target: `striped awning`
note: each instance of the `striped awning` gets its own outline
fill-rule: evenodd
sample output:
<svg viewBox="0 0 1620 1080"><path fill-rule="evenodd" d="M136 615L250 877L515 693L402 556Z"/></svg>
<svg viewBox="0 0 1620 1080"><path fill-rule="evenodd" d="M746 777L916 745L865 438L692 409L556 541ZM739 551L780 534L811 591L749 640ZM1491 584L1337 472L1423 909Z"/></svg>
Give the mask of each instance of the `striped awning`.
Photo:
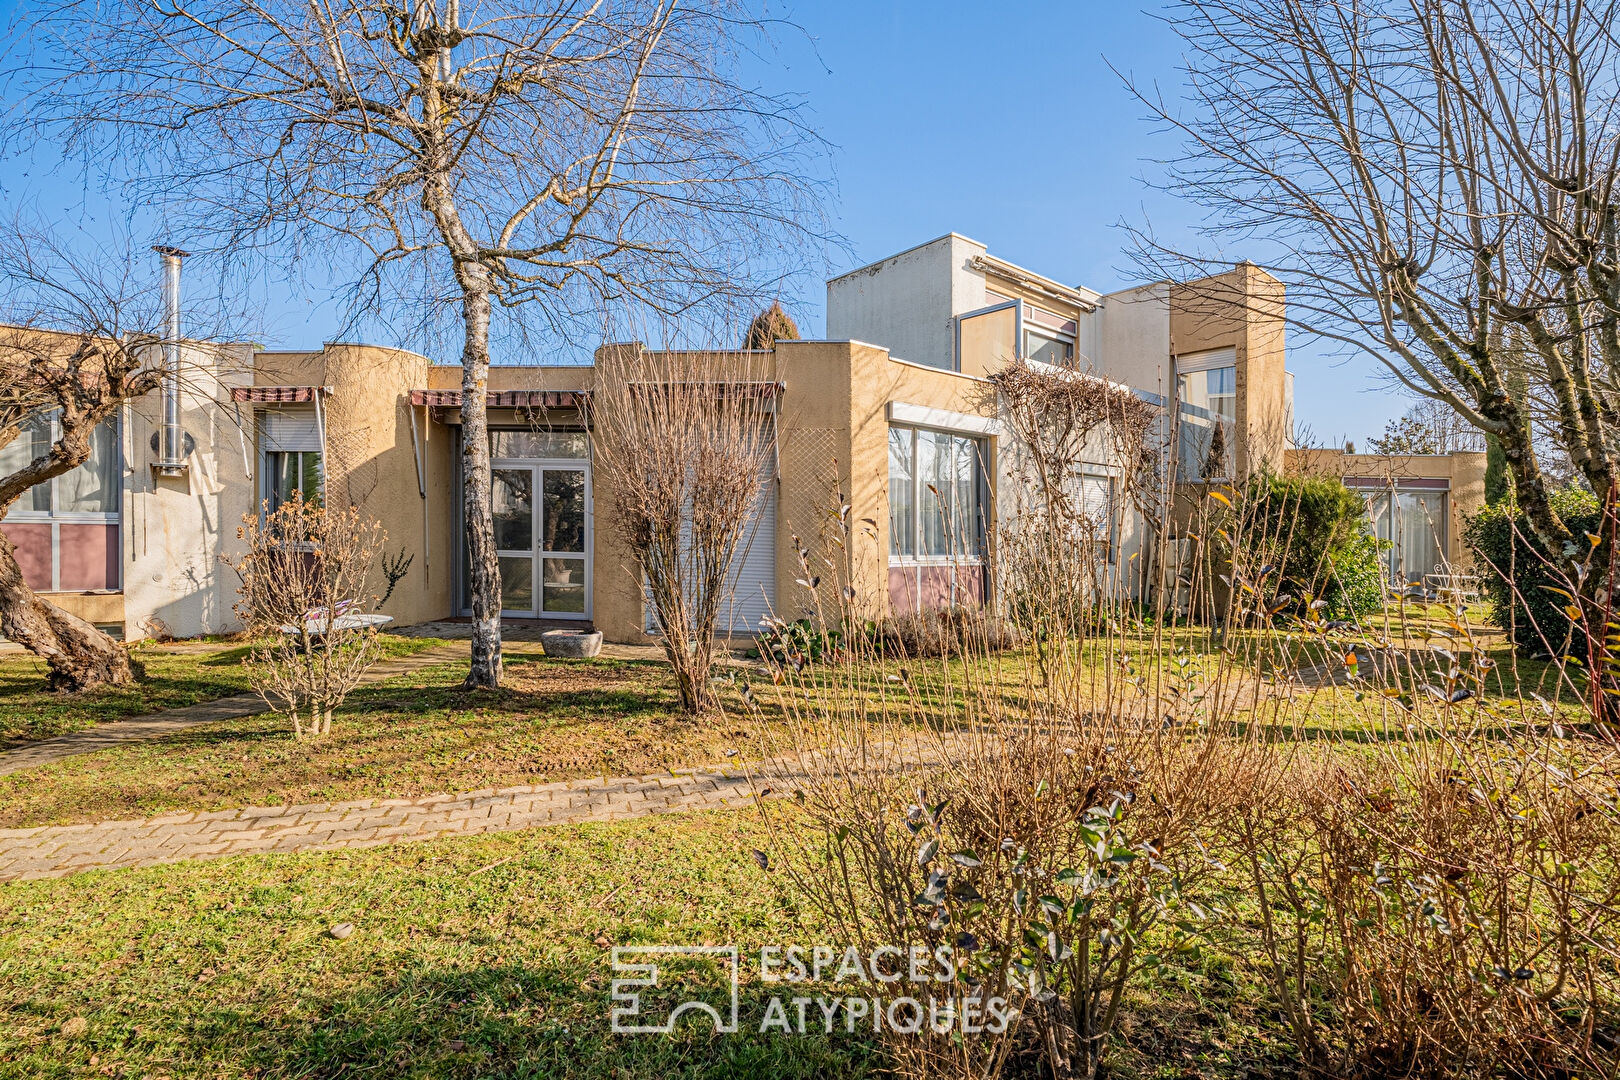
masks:
<svg viewBox="0 0 1620 1080"><path fill-rule="evenodd" d="M490 408L519 408L528 409L580 407L589 397L589 391L579 390L505 390L486 392L486 406ZM459 407L462 402L462 390L456 389L430 390L411 390L411 404L441 407Z"/></svg>
<svg viewBox="0 0 1620 1080"><path fill-rule="evenodd" d="M231 399L236 402L271 403L306 403L313 402L317 393L323 388L312 386L253 386L251 387L232 387L231 392Z"/></svg>

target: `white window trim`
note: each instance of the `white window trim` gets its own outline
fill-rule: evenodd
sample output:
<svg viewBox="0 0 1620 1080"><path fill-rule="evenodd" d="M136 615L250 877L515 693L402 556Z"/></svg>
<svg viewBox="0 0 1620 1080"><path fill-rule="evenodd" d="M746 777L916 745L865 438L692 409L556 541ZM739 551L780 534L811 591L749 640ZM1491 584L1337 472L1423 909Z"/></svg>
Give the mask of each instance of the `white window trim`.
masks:
<svg viewBox="0 0 1620 1080"><path fill-rule="evenodd" d="M949 433L981 437L1001 435L1002 425L998 419L899 402L892 401L887 404L887 418L891 424L929 428Z"/></svg>
<svg viewBox="0 0 1620 1080"><path fill-rule="evenodd" d="M915 550L909 554L889 553L889 567L894 568L939 567L953 566L980 567L986 564L989 540L987 521L982 520L986 507L993 498L988 473L982 448L977 456L981 525L987 534L981 537L987 551L976 555L924 555ZM929 425L898 424L911 434L910 482L913 494L913 547L920 548L922 524L921 505L922 485L918 477L919 467L917 428ZM954 431L933 427L933 431L965 438L976 438L974 433L960 430Z"/></svg>

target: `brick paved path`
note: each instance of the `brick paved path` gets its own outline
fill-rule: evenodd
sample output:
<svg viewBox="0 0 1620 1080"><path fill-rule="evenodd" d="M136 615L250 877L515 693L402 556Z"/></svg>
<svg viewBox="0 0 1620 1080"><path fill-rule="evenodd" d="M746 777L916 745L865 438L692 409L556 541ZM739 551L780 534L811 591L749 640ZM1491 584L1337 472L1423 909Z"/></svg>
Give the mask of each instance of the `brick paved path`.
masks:
<svg viewBox="0 0 1620 1080"><path fill-rule="evenodd" d="M72 756L97 751L126 742L157 737L200 724L255 715L268 711L262 699L255 693L243 693L144 716L100 724L91 728L36 742L0 754L0 776ZM379 662L371 667L361 681L372 683L422 668L466 658L469 648L464 642L434 647L408 656Z"/></svg>
<svg viewBox="0 0 1620 1080"><path fill-rule="evenodd" d="M405 800L375 800L172 814L141 820L0 830L0 881L62 876L86 869L142 866L247 853L352 848L579 822L618 820L646 815L738 805L752 797L756 787L742 771L713 771L628 778L580 780ZM783 767L771 772L772 784L791 782L798 770Z"/></svg>

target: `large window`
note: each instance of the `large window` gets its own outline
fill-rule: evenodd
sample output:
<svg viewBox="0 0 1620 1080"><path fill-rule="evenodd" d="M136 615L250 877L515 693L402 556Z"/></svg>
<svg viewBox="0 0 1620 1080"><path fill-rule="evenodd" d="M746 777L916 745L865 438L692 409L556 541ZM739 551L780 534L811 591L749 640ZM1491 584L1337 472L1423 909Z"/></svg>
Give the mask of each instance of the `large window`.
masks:
<svg viewBox="0 0 1620 1080"><path fill-rule="evenodd" d="M1178 378L1178 390L1183 403L1202 409L1213 416L1217 416L1230 424L1236 421L1236 370L1235 365L1182 374Z"/></svg>
<svg viewBox="0 0 1620 1080"><path fill-rule="evenodd" d="M120 520L122 489L122 462L117 421L109 420L92 431L89 457L82 465L30 489L11 505L3 523L27 585L38 591L65 592L116 590L121 584L121 551ZM55 439L60 436L59 423L51 413L36 416L14 440L0 449L0 474L12 474L49 453Z"/></svg>
<svg viewBox="0 0 1620 1080"><path fill-rule="evenodd" d="M35 486L14 504L7 516L7 521L92 515L98 518L118 515L121 502L120 459L116 421L107 421L92 432L90 457L83 464L53 479ZM34 418L19 436L0 450L0 475L10 475L49 453L54 440L59 436L59 425L53 415L44 414Z"/></svg>
<svg viewBox="0 0 1620 1080"><path fill-rule="evenodd" d="M975 560L983 557L985 527L982 502L983 473L979 440L946 432L897 426L889 429L890 478L890 522L891 556L898 559Z"/></svg>
<svg viewBox="0 0 1620 1080"><path fill-rule="evenodd" d="M1423 583L1428 575L1448 572L1447 557L1448 491L1440 487L1437 481L1380 482L1346 478L1347 485L1359 490L1366 500L1374 535L1386 545L1380 555L1388 582L1397 587Z"/></svg>
<svg viewBox="0 0 1620 1080"><path fill-rule="evenodd" d="M1237 414L1236 354L1234 349L1228 348L1176 358L1177 388L1180 415L1178 476L1183 480L1225 480L1233 476ZM1217 442L1214 435L1218 427L1223 437Z"/></svg>

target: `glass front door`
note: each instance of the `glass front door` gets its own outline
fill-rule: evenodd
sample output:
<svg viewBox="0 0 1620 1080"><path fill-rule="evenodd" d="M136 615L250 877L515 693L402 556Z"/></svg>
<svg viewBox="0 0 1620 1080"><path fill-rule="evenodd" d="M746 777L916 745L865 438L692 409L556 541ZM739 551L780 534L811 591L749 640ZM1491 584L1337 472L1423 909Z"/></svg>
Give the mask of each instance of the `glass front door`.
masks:
<svg viewBox="0 0 1620 1080"><path fill-rule="evenodd" d="M587 471L583 465L517 464L502 462L492 469L494 529L502 588L503 615L519 617L589 617L589 496Z"/></svg>

